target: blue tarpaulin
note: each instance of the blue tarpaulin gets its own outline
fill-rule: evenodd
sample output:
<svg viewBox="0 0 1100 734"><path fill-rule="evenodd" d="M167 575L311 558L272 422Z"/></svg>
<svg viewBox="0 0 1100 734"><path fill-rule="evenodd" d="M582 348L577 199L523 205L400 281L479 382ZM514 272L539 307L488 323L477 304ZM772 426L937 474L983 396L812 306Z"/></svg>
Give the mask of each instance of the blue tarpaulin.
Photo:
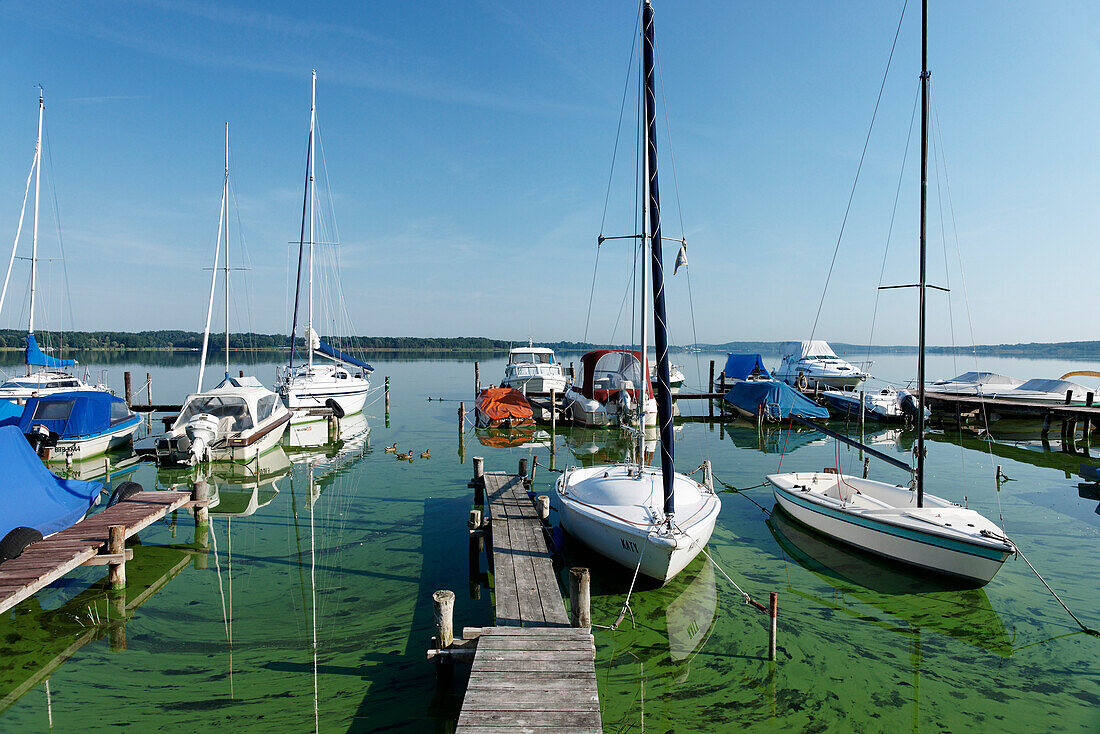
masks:
<svg viewBox="0 0 1100 734"><path fill-rule="evenodd" d="M745 380L752 376L767 379L772 377L764 365L762 358L759 354L729 354L725 366L722 371L727 379Z"/></svg>
<svg viewBox="0 0 1100 734"><path fill-rule="evenodd" d="M761 405L764 406L765 416L773 420L782 420L794 415L806 418L829 418L828 409L816 404L786 384L775 380L737 382L728 392L723 399L751 415L756 415Z"/></svg>
<svg viewBox="0 0 1100 734"><path fill-rule="evenodd" d="M112 427L112 404L126 404L123 399L102 391L87 390L83 391L65 391L28 399L19 417L0 421L0 425L10 425L18 427L23 433L29 432L32 425L42 425L62 439L70 439L102 433Z"/></svg>
<svg viewBox="0 0 1100 734"><path fill-rule="evenodd" d="M317 350L323 354L359 367L373 373L374 368L367 363L331 346L323 340L319 340L319 345Z"/></svg>
<svg viewBox="0 0 1100 734"><path fill-rule="evenodd" d="M24 408L13 401L7 400L0 400L0 421L12 418L16 418L22 415Z"/></svg>
<svg viewBox="0 0 1100 734"><path fill-rule="evenodd" d="M73 366L76 364L75 360L69 359L60 359L47 355L38 347L34 333L28 333L26 339L25 364L29 365L56 368Z"/></svg>
<svg viewBox="0 0 1100 734"><path fill-rule="evenodd" d="M0 463L5 468L0 483L0 538L16 527L24 526L34 528L46 536L60 531L80 521L95 502L102 488L102 483L60 479L47 469L18 428L11 426L0 426Z"/></svg>

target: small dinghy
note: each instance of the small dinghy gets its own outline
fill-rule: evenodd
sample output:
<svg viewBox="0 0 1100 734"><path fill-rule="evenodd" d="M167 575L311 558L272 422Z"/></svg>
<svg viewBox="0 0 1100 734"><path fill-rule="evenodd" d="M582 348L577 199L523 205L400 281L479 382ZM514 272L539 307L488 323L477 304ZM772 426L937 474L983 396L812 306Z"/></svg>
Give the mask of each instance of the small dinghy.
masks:
<svg viewBox="0 0 1100 734"><path fill-rule="evenodd" d="M480 428L510 428L534 424L533 411L525 396L516 389L506 387L485 389L480 392L475 403L476 425Z"/></svg>

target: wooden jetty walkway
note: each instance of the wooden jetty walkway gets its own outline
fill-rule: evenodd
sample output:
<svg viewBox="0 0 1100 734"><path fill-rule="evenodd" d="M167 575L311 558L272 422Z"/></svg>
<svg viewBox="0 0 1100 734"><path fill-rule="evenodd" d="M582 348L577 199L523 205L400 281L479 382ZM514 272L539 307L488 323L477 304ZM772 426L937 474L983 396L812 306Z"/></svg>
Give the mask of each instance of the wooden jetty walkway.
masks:
<svg viewBox="0 0 1100 734"><path fill-rule="evenodd" d="M132 552L125 549L125 540L169 513L184 506L195 506L205 514L207 501L204 494L206 487L204 483L201 490L197 486L194 493L186 491L142 491L45 539L29 545L19 557L0 563L0 613L5 612L81 565L110 565L111 586L122 588L125 584L125 561L132 558Z"/></svg>
<svg viewBox="0 0 1100 734"><path fill-rule="evenodd" d="M572 623L566 608L547 544L543 522L548 514L548 502L541 501L538 508L527 492L526 459L521 460L519 474L483 473L483 459L474 457L475 477L471 484L475 490L475 500L482 499L489 516L483 524L476 509L471 514L471 552L475 553L484 538L495 595L495 627L463 629L463 639L451 639L450 607L440 614L440 598L453 605L454 596L449 592L435 593L439 650L429 651L429 658L446 659L448 652L462 650L450 660L472 659L471 673L459 716L457 732L466 734L512 732L571 732L598 733L602 731L595 668L595 649L587 603L589 597L587 570L574 569L574 577L584 578L580 589L573 594Z"/></svg>
<svg viewBox="0 0 1100 734"><path fill-rule="evenodd" d="M1055 419L1061 422L1060 430L1063 438L1074 435L1080 423L1086 441L1092 429L1100 425L1100 407L1092 404L1092 393L1088 393L1085 405L1067 403L1062 405L1047 403L1012 400L994 397L958 395L933 392L926 392L925 398L934 420L941 422L954 422L959 425L970 419L980 419L983 413L991 418L998 417L1021 419L1043 419L1042 437L1046 437Z"/></svg>

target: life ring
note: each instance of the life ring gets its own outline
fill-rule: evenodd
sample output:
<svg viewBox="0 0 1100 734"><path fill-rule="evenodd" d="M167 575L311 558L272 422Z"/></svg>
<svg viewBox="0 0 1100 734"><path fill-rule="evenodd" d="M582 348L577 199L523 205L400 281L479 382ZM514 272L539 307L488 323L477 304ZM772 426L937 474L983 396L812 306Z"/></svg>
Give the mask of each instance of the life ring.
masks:
<svg viewBox="0 0 1100 734"><path fill-rule="evenodd" d="M796 382L799 389L805 391L807 387L808 382L805 373L799 373Z"/></svg>
<svg viewBox="0 0 1100 734"><path fill-rule="evenodd" d="M345 412L341 405L333 398L328 398L325 403L326 407L330 409L332 413L338 420L345 416Z"/></svg>

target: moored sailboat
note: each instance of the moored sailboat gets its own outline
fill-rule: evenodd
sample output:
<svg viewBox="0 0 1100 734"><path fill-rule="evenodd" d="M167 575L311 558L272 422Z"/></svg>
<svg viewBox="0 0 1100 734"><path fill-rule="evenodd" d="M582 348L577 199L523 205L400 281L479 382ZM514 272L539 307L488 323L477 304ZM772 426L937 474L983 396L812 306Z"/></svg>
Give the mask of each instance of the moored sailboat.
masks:
<svg viewBox="0 0 1100 734"><path fill-rule="evenodd" d="M655 120L653 12L648 0L642 5L643 71L645 90L645 125L648 231L641 236L644 264L647 243L652 264L652 290L657 360L657 386L656 397L661 449L660 468L645 465L645 430L636 430L638 445L635 463L567 469L556 483L556 496L562 527L581 542L627 568L663 583L675 577L704 548L712 533L722 504L711 486L709 461L700 466L704 473L703 484L675 471L669 361L666 322ZM643 423L648 390L640 389L639 424ZM646 323L642 318L641 353L647 348ZM646 289L645 269L643 264L642 295ZM649 379L642 379L640 387L648 387Z"/></svg>

